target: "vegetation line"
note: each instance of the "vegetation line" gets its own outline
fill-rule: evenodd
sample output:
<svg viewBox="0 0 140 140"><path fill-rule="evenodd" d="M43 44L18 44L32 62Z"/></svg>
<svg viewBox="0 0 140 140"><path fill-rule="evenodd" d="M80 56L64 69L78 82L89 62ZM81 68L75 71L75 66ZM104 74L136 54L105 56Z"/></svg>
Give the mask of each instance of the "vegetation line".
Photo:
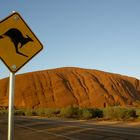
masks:
<svg viewBox="0 0 140 140"><path fill-rule="evenodd" d="M36 109L16 109L14 113L15 115L26 116L33 116L50 117L58 117L65 118L82 119L95 119L112 120L131 120L136 119L140 120L140 108L128 108L117 106L102 108L82 108L74 106L69 106L64 108L58 109L46 108L40 109L42 108ZM6 115L8 112L8 110L6 109L1 109L0 111L0 115Z"/></svg>

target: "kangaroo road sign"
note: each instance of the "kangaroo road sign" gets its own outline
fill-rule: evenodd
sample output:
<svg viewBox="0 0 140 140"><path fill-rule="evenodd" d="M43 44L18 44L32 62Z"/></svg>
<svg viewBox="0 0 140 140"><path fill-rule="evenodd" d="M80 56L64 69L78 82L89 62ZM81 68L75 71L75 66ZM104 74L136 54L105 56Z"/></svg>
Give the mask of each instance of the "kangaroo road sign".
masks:
<svg viewBox="0 0 140 140"><path fill-rule="evenodd" d="M16 72L30 60L43 49L43 45L41 43L29 27L20 15L19 13L15 12L0 22L0 57L1 59L11 72L15 73Z"/></svg>

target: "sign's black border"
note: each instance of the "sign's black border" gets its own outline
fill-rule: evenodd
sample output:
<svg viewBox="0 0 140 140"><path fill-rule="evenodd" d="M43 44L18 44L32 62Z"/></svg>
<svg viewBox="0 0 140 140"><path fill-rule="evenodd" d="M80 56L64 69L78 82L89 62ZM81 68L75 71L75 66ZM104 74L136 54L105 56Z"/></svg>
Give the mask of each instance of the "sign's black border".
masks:
<svg viewBox="0 0 140 140"><path fill-rule="evenodd" d="M9 18L14 15L18 15L27 27L34 36L38 41L40 45L41 46L42 46L40 50L39 49L37 53L36 53L28 60L22 65L17 69L14 71L11 69L9 67L1 57L0 58L9 70L13 73L15 73L20 69L26 64L36 55L43 49L43 45L42 44L33 32L24 20L18 12L15 12L13 13L4 19L0 21L0 24Z"/></svg>

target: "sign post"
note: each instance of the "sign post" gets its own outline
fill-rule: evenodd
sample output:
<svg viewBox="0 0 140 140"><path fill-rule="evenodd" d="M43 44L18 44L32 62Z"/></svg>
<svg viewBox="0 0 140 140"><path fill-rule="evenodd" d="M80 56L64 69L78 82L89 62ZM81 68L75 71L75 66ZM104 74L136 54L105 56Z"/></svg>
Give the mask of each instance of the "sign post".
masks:
<svg viewBox="0 0 140 140"><path fill-rule="evenodd" d="M9 88L9 107L8 122L8 140L14 140L14 93L15 79L15 74L11 72L10 73Z"/></svg>
<svg viewBox="0 0 140 140"><path fill-rule="evenodd" d="M8 140L14 140L14 93L15 77L15 73L20 69L35 56L43 49L43 45L41 43L32 31L27 24L23 19L19 13L15 12L11 14L11 15L0 21L0 58L9 70L10 71L9 94L9 104L8 123Z"/></svg>

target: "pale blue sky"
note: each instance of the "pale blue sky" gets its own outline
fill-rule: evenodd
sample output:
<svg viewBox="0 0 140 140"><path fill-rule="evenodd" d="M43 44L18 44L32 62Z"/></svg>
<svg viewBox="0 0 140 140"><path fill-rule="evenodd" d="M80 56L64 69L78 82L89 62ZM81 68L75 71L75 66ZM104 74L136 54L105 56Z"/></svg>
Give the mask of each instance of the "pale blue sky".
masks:
<svg viewBox="0 0 140 140"><path fill-rule="evenodd" d="M2 19L9 15L13 10L19 12L33 31L37 36L44 46L44 50L35 57L16 74L22 73L53 68L71 66L85 68L96 69L136 77L140 79L140 12L140 0L0 0L0 19ZM9 72L2 62L0 62L0 78L9 76Z"/></svg>

